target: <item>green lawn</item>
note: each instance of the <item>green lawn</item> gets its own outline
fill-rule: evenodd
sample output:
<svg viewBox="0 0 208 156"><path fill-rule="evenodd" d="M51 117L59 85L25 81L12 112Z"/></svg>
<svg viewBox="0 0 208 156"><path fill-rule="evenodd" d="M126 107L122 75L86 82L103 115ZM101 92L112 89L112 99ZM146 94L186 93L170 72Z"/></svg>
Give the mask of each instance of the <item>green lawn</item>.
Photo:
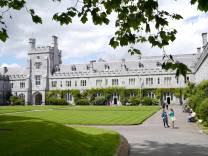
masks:
<svg viewBox="0 0 208 156"><path fill-rule="evenodd" d="M45 121L41 119L32 118L21 116L12 116L0 115L0 156L112 156L115 152L120 140L119 134L108 130L99 129L87 127L67 127L61 124L53 122Z"/></svg>
<svg viewBox="0 0 208 156"><path fill-rule="evenodd" d="M159 109L159 107L155 106L144 106L124 107L126 106L118 107L96 106L89 106L65 107L59 108L61 107L54 107L48 106L44 108L39 106L39 110L41 111L27 112L15 113L12 115L19 116L29 117L41 119L58 123L65 124L71 124L98 125L125 125L140 124ZM37 110L38 109L36 105L35 110ZM29 106L27 107L31 107L33 106ZM1 111L4 112L4 110Z"/></svg>
<svg viewBox="0 0 208 156"><path fill-rule="evenodd" d="M120 141L120 137L118 133L112 131L94 128L91 127L75 126L68 127L63 124L78 124L115 125L121 125L140 124L147 118L157 111L160 107L147 107L143 106L127 107L124 106L120 107L94 106L78 106L74 107L66 106L47 106L43 107L39 106L12 106L8 107L0 107L0 156L70 156L113 156ZM33 112L25 112L29 110L37 110ZM9 112L11 114L3 114Z"/></svg>
<svg viewBox="0 0 208 156"><path fill-rule="evenodd" d="M20 112L24 111L39 110L54 109L59 109L67 107L67 108L70 106L0 106L0 114L7 113Z"/></svg>

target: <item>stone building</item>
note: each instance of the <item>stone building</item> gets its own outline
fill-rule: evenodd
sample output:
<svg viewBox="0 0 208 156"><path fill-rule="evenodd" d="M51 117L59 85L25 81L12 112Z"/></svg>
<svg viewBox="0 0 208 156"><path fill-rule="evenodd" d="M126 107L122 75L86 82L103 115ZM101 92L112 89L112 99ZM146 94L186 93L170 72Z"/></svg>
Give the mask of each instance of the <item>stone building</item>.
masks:
<svg viewBox="0 0 208 156"><path fill-rule="evenodd" d="M101 59L91 61L85 64L76 64L62 65L61 59L62 54L58 47L58 39L56 36L52 36L52 46L48 46L40 47L36 46L36 39L29 39L29 44L27 65L26 69L10 68L5 67L0 69L0 90L1 104L5 103L5 92L8 92L25 100L25 104L34 104L36 105L45 104L45 100L46 92L52 90L64 90L77 89L81 91L88 89L95 88L121 87L128 88L181 88L185 87L187 82L199 83L203 80L208 79L208 75L207 71L208 67L208 60L207 58L208 54L207 33L202 33L203 43L203 48L198 48L197 53L189 54L174 55L174 60L185 63L192 71L185 79L182 76L178 78L175 77L175 71L170 70L166 71L161 68L161 65L163 61L162 56L144 56L138 59L126 60L127 59L117 60L112 60L108 61ZM168 92L163 97L164 101L167 101L175 103L179 103L179 99L172 94ZM119 95L115 93L113 96L113 104L119 104ZM73 103L73 99L72 95L67 95L67 100L69 103ZM149 95L153 97L155 95Z"/></svg>

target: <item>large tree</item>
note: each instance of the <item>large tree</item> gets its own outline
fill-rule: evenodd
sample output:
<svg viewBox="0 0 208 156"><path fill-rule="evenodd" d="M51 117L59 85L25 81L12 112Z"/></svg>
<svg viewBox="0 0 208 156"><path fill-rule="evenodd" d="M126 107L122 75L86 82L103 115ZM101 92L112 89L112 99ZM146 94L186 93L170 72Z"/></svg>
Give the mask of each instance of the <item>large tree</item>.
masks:
<svg viewBox="0 0 208 156"><path fill-rule="evenodd" d="M77 3L73 6L69 6L65 11L61 11L52 15L51 14L52 19L58 22L62 25L72 23L74 17L78 17L83 24L87 22L90 17L95 25L107 24L111 21L109 17L113 12L116 16L115 26L117 29L114 36L110 39L109 44L114 48L121 46L130 46L129 53L134 54L140 54L140 50L134 47L135 44L146 42L150 43L152 47L156 46L162 48L168 45L175 40L176 30L169 27L169 22L172 20L179 20L183 17L174 13L172 14L165 10L160 10L158 0L73 0ZM0 0L0 41L5 42L8 37L5 16L10 9L20 10L25 8L32 18L33 22L41 24L43 22L41 17L36 14L34 9L27 7L27 0ZM181 74L185 76L189 69L180 62L174 62L174 61L171 55L169 56L165 56L169 59L163 64L163 68L168 69L177 69L176 76ZM208 11L208 0L190 0L190 5L197 4L199 10L206 12ZM57 2L61 3L61 0L50 0L52 3ZM12 15L9 17L12 18Z"/></svg>

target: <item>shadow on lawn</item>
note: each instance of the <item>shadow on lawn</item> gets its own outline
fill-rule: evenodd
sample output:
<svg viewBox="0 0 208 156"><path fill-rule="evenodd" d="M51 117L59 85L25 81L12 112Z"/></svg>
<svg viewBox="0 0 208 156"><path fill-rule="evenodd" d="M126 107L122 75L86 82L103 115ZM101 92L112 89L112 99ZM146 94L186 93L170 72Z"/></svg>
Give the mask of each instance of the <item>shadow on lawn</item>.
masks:
<svg viewBox="0 0 208 156"><path fill-rule="evenodd" d="M119 142L119 135L115 133L110 133L106 131L93 128L81 127L66 127L63 125L52 122L46 121L36 118L25 117L15 116L0 116L0 128L2 131L0 129L0 156L11 156L15 155L20 156L38 156L42 155L47 156L93 156L99 155L100 156L109 156L113 155L117 146Z"/></svg>
<svg viewBox="0 0 208 156"><path fill-rule="evenodd" d="M162 144L157 142L151 141L146 140L144 144L131 144L131 156L167 156L165 155L172 156L178 156L176 155L185 156L207 156L208 152L208 148L203 146L197 145L179 144L180 143L170 144Z"/></svg>

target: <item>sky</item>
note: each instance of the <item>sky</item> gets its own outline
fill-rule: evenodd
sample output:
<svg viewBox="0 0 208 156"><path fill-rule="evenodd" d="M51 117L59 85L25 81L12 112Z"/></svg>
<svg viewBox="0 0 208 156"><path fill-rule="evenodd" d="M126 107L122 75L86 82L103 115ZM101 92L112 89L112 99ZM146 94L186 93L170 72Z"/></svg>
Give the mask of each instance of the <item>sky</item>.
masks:
<svg viewBox="0 0 208 156"><path fill-rule="evenodd" d="M95 26L90 20L87 24L83 24L77 19L75 19L72 24L65 26L61 26L56 22L52 20L52 15L57 12L64 11L67 7L75 5L75 0L62 0L62 4L58 2L54 3L50 0L28 0L27 7L35 9L38 15L40 15L43 19L43 24L37 24L33 23L29 14L27 14L26 9L19 11L11 11L7 14L6 18L7 30L10 38L4 43L0 42L0 66L16 67L18 66L23 67L27 65L28 39L31 38L36 38L36 46L50 46L52 42L51 36L56 35L58 38L59 49L62 50L62 58L63 64L69 64L84 63L101 58L108 60L113 59L132 58L136 58L136 56L131 56L128 52L128 47L123 47L115 49L109 46L109 41L113 36L116 29L114 26L115 15L111 15L109 25ZM164 9L171 13L177 13L183 16L183 19L179 21L170 21L170 28L175 28L178 32L176 36L176 40L168 46L165 47L165 51L170 54L180 54L197 53L197 47L202 47L202 39L201 34L204 32L208 32L208 14L198 11L196 6L191 6L189 2L191 0L158 0L160 5L160 9ZM153 48L147 44L140 44L136 46L142 51L142 55L149 56L162 55L162 50L158 48ZM11 13L12 19L8 18Z"/></svg>

